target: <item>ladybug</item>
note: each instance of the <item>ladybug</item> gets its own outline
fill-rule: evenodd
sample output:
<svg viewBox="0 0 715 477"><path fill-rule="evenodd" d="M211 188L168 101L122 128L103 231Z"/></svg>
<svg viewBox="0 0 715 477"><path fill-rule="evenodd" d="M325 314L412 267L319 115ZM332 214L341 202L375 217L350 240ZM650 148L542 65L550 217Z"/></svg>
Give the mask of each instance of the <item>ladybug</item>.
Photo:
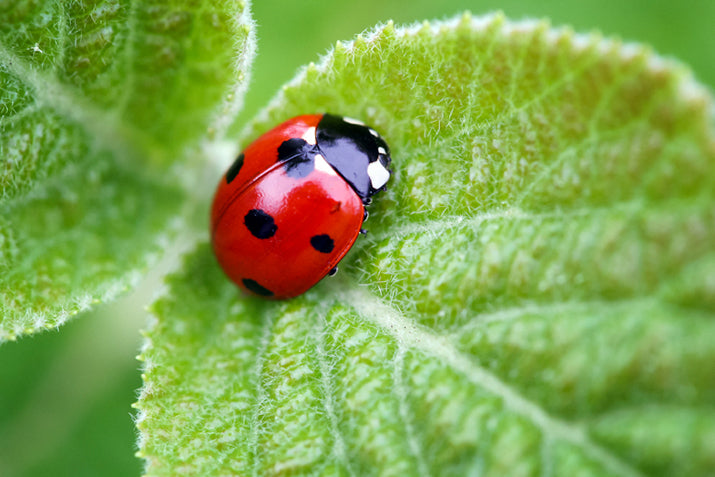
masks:
<svg viewBox="0 0 715 477"><path fill-rule="evenodd" d="M347 253L361 232L373 194L384 189L391 175L389 147L377 132L359 121L331 114L301 115L291 119L264 134L248 146L228 169L218 186L211 209L211 237L213 249L219 263L228 277L249 294L276 299L290 298L304 293L324 277L335 273L337 264Z"/></svg>

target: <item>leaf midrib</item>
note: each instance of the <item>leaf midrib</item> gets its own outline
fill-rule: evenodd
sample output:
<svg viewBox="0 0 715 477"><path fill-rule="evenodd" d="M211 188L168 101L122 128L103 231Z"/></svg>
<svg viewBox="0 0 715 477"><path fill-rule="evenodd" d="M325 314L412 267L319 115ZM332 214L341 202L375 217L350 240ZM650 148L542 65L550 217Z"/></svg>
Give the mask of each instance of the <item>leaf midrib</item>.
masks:
<svg viewBox="0 0 715 477"><path fill-rule="evenodd" d="M505 406L530 421L543 432L545 439L550 441L561 440L572 444L600 463L614 475L629 476L642 476L641 472L607 449L592 441L583 428L574 423L561 420L550 415L537 404L527 399L496 376L479 366L449 343L448 340L414 324L395 308L357 283L348 283L344 280L340 283L331 283L332 290L330 294L335 296L344 304L354 309L362 319L368 320L394 339L398 347L416 350L423 354L436 359L453 370L463 375L470 381L502 399Z"/></svg>
<svg viewBox="0 0 715 477"><path fill-rule="evenodd" d="M134 142L127 140L131 137L140 137L146 141L148 138L142 131L131 129L120 123L118 116L96 107L70 87L62 84L55 77L39 71L19 58L0 41L0 62L6 67L7 71L32 90L36 105L48 108L78 124L104 148L116 153L121 157L126 155L127 147Z"/></svg>

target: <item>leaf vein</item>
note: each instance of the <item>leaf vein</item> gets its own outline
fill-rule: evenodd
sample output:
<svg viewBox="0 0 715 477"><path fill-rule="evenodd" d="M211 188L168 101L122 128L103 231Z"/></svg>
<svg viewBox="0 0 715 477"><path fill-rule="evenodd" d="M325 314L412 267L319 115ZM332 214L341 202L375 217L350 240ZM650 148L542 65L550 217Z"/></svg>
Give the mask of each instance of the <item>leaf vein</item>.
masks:
<svg viewBox="0 0 715 477"><path fill-rule="evenodd" d="M424 459L424 453L422 450L422 445L416 433L410 417L409 405L407 401L407 389L405 385L403 377L404 373L404 359L406 348L402 346L398 346L393 359L393 375L394 391L397 398L399 409L399 416L407 438L408 449L417 464L418 476L427 477L431 475Z"/></svg>
<svg viewBox="0 0 715 477"><path fill-rule="evenodd" d="M40 107L44 107L56 112L59 116L78 124L88 133L88 137L92 138L106 148L112 151L119 157L125 157L127 148L137 141L131 140L141 138L148 141L149 139L144 132L126 126L121 123L118 116L110 112L98 108L72 88L62 83L56 76L47 74L29 65L10 51L4 44L0 43L0 62L10 74L16 77L27 87L31 90L36 104Z"/></svg>
<svg viewBox="0 0 715 477"><path fill-rule="evenodd" d="M248 438L247 448L248 450L248 458L251 459L251 474L255 476L259 475L260 456L259 437L261 426L261 421L262 407L266 400L267 393L262 383L264 375L264 365L265 357L269 344L275 322L273 317L263 316L264 323L261 333L260 343L257 350L255 364L250 376L255 376L256 393L255 402L249 420L251 432Z"/></svg>
<svg viewBox="0 0 715 477"><path fill-rule="evenodd" d="M522 209L516 206L486 211L472 215L446 215L417 222L407 222L392 226L383 233L375 232L365 238L367 242L374 243L387 239L401 239L409 235L430 234L439 237L446 230L454 228L478 228L482 223L497 220L506 220L513 221L526 220L571 219L582 217L595 217L603 215L609 215L622 214L631 215L642 210L645 204L641 198L595 207L583 207L566 210L558 210L543 212L535 212ZM682 213L687 210L695 208L701 208L703 204L692 200L684 201L679 198L672 198L668 200L659 200L659 211L669 209L673 212Z"/></svg>
<svg viewBox="0 0 715 477"><path fill-rule="evenodd" d="M592 310L597 307L602 308L607 307L632 309L634 306L647 304L653 302L652 298L645 296L636 296L630 298L575 301L539 304L529 304L525 306L500 309L478 314L471 318L466 325L448 336L454 339L494 323L514 321L530 314L548 315L559 313Z"/></svg>
<svg viewBox="0 0 715 477"><path fill-rule="evenodd" d="M124 88L122 96L119 100L117 109L121 114L125 114L129 106L129 102L136 85L136 71L132 66L133 58L135 54L135 43L137 39L137 0L129 0L129 8L127 16L127 29L126 48L123 57L125 64L127 75L124 81Z"/></svg>
<svg viewBox="0 0 715 477"><path fill-rule="evenodd" d="M417 350L428 356L439 358L441 362L464 375L468 380L501 398L507 408L531 421L547 436L567 442L581 449L593 459L599 462L614 475L627 476L641 476L640 472L615 454L591 440L584 428L573 423L564 421L550 415L535 403L525 398L514 389L461 353L447 340L415 325L396 309L362 287L352 286L348 288L341 288L336 293L344 303L348 304L364 318L381 328L402 346Z"/></svg>
<svg viewBox="0 0 715 477"><path fill-rule="evenodd" d="M344 436L341 431L335 411L335 404L334 389L331 383L331 378L330 367L327 361L327 356L324 338L326 331L326 314L327 310L324 309L320 314L320 318L317 322L315 331L316 341L316 358L320 375L320 385L322 389L323 405L330 424L330 433L334 439L333 454L337 460L342 463L350 476L356 475L347 456Z"/></svg>
<svg viewBox="0 0 715 477"><path fill-rule="evenodd" d="M554 171L568 159L574 153L594 144L603 146L607 140L625 137L625 133L635 132L641 126L646 125L649 118L648 112L652 112L659 103L662 95L657 94L652 96L649 102L645 105L641 116L636 117L617 128L606 132L598 130L595 125L600 115L609 103L608 98L601 101L597 109L593 112L593 116L589 122L589 132L585 137L571 144L556 155L554 160L545 167L534 177L530 179L529 186L516 198L515 203L520 204L527 200L531 191L546 179L553 177ZM620 85L630 78L629 76L611 87L605 95L610 96L615 95Z"/></svg>

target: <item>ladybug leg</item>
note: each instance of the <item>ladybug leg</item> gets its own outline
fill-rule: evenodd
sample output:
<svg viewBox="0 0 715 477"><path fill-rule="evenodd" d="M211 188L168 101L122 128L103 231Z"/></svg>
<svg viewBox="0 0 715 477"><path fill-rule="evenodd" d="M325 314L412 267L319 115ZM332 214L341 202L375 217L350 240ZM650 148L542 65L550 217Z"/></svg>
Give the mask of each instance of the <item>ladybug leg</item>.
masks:
<svg viewBox="0 0 715 477"><path fill-rule="evenodd" d="M336 267L334 267L328 272L328 276L333 276L337 273L338 269L337 265Z"/></svg>
<svg viewBox="0 0 715 477"><path fill-rule="evenodd" d="M362 227L359 231L360 234L365 235L369 232L365 229L362 229Z"/></svg>
<svg viewBox="0 0 715 477"><path fill-rule="evenodd" d="M366 210L364 210L363 219L363 223L368 219L369 215L368 211Z"/></svg>

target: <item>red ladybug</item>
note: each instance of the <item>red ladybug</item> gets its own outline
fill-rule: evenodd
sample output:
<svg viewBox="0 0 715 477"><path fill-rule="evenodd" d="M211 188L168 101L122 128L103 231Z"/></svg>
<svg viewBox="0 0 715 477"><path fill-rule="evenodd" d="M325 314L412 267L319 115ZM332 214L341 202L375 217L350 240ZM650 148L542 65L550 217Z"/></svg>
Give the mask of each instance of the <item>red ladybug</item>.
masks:
<svg viewBox="0 0 715 477"><path fill-rule="evenodd" d="M241 153L220 182L214 198L211 215L212 245L218 261L227 275L242 289L252 294L278 299L293 297L302 294L327 275L335 272L336 266L355 242L367 213L364 207L370 203L372 195L384 188L391 175L389 147L377 132L358 121L330 114L298 116L285 122L261 136Z"/></svg>

